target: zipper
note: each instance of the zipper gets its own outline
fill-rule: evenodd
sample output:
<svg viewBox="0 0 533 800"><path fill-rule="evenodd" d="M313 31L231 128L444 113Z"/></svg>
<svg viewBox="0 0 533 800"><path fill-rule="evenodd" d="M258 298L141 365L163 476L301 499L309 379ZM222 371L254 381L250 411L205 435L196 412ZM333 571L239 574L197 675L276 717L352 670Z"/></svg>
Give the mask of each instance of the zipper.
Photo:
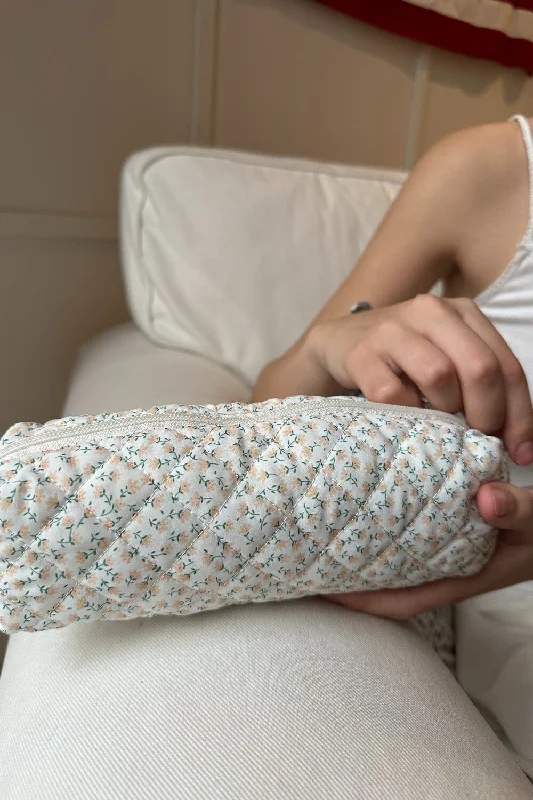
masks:
<svg viewBox="0 0 533 800"><path fill-rule="evenodd" d="M70 426L51 426L46 429L32 432L15 443L0 448L0 461L24 456L33 453L41 453L73 447L100 438L128 436L161 428L171 429L186 425L195 426L212 425L218 422L228 424L258 422L275 422L301 415L315 415L330 411L354 412L354 406L357 410L378 411L411 420L429 417L442 419L466 430L466 424L459 418L449 413L430 409L375 403L362 398L333 397L316 400L305 400L279 408L239 413L219 411L209 411L202 413L192 411L151 413L142 414L129 420L91 421Z"/></svg>

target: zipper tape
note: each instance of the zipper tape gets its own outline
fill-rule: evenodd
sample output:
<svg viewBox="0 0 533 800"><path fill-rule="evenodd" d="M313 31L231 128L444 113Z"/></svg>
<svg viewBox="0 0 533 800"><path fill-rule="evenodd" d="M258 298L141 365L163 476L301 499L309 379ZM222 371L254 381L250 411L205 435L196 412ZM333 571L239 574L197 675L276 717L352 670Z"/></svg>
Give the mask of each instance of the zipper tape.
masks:
<svg viewBox="0 0 533 800"><path fill-rule="evenodd" d="M35 431L17 441L0 449L0 461L53 450L75 447L81 444L94 441L95 437L126 437L137 433L148 432L163 428L174 429L187 425L194 426L244 423L289 421L298 416L315 416L331 411L351 413L355 411L372 411L411 420L425 418L442 419L462 429L466 429L466 424L458 417L448 413L425 408L381 404L358 398L335 397L321 400L302 401L263 411L250 411L241 413L218 411L207 411L202 413L191 411L151 413L141 414L128 420L94 421L72 425L58 425Z"/></svg>

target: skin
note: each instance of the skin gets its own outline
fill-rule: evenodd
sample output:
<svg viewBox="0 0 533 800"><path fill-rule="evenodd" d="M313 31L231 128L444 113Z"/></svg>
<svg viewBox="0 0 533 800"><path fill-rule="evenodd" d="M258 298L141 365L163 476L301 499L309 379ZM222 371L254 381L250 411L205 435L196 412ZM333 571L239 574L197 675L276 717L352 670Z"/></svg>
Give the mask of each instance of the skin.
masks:
<svg viewBox="0 0 533 800"><path fill-rule="evenodd" d="M463 411L470 426L501 437L512 460L523 466L533 464L533 407L524 370L499 333L477 307L473 299L503 274L527 228L529 211L529 181L526 152L518 125L514 121L457 132L432 148L418 164L353 271L298 340L284 355L267 365L257 381L253 401L299 394L334 396L359 387L371 401L420 407L424 395L435 409L451 412ZM501 530L499 545L491 561L476 577L447 579L408 589L328 595L327 599L350 608L401 620L431 608L455 602L533 578L533 488L491 483L481 487L476 499L482 517ZM371 302L375 309L349 317L349 307L359 298ZM439 279L445 286L443 299L426 294Z"/></svg>

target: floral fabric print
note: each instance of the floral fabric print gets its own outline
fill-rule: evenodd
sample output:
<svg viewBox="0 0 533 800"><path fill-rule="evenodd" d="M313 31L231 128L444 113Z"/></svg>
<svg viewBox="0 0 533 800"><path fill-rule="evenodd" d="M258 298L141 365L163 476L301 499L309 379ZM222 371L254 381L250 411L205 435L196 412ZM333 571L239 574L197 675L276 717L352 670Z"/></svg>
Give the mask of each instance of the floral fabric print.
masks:
<svg viewBox="0 0 533 800"><path fill-rule="evenodd" d="M433 648L451 670L455 670L456 653L455 648L455 609L451 605L428 610L413 617L411 621L412 626L426 639L430 642Z"/></svg>
<svg viewBox="0 0 533 800"><path fill-rule="evenodd" d="M312 594L410 586L449 575L469 575L481 569L493 552L497 535L479 516L472 500L482 480L506 478L505 459L500 441L466 429L458 420L412 410L399 413L382 406L324 407L320 412L307 410L303 397L252 405L164 407L88 417L72 417L39 425L18 425L9 430L0 443L2 449L18 443L27 449L0 459L0 627L4 632L39 631L81 620L122 619L163 614L188 614L232 604L290 599ZM32 435L73 435L69 444L28 447ZM180 414L183 422L177 427L160 420Z"/></svg>

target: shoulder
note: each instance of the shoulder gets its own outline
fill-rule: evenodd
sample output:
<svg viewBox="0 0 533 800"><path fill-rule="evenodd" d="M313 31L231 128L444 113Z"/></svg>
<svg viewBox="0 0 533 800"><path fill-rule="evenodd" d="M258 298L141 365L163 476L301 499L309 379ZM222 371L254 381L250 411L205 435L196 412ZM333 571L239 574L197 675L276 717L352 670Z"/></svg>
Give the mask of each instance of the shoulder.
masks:
<svg viewBox="0 0 533 800"><path fill-rule="evenodd" d="M435 218L444 218L443 226L452 249L455 268L450 275L449 292L476 296L499 277L516 252L516 243L523 238L528 223L530 194L528 160L523 136L519 124L514 121L471 128L455 133L432 147L417 166L422 176L420 180L432 186L432 192L439 197L439 212L434 214Z"/></svg>
<svg viewBox="0 0 533 800"><path fill-rule="evenodd" d="M452 197L463 196L463 202L475 200L484 201L488 200L487 193L500 192L516 187L517 183L528 178L527 158L522 135L519 125L515 120L469 128L455 132L436 143L425 153L416 166L413 175L418 174L419 180L436 183Z"/></svg>
<svg viewBox="0 0 533 800"><path fill-rule="evenodd" d="M520 127L515 120L469 128L455 132L433 145L418 162L404 187L406 198L412 211L421 217L430 230L431 237L442 251L446 251L453 260L458 260L469 243L472 231L485 231L487 225L514 214L522 216L527 210L529 177L526 152ZM506 227L513 224L512 219L505 223Z"/></svg>

